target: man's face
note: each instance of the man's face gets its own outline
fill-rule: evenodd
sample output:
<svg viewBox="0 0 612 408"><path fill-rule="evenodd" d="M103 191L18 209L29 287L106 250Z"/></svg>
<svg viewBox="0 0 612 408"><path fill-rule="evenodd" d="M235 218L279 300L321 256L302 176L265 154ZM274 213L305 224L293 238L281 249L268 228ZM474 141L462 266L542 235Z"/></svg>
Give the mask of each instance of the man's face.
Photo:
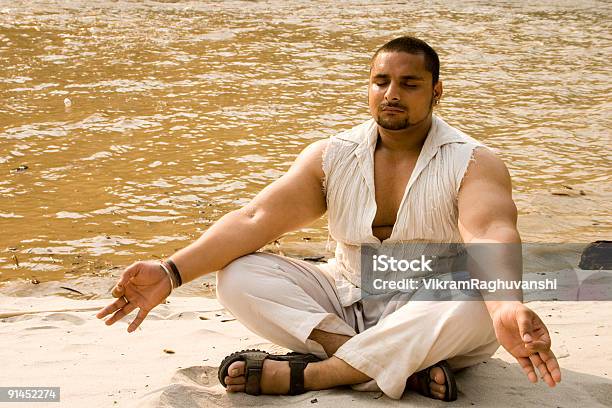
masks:
<svg viewBox="0 0 612 408"><path fill-rule="evenodd" d="M381 128L392 130L403 130L422 123L430 117L435 93L437 99L441 94L441 85L439 81L435 88L432 84L432 75L425 67L425 57L421 54L411 54L403 52L381 52L373 62L370 73L368 95L370 113Z"/></svg>

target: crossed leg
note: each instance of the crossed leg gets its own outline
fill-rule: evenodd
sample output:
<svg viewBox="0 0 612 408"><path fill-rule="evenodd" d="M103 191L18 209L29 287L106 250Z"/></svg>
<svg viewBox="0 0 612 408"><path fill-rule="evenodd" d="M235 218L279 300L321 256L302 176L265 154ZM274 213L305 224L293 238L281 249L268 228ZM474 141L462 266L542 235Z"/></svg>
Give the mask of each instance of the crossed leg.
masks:
<svg viewBox="0 0 612 408"><path fill-rule="evenodd" d="M496 348L486 324L474 331L464 325L470 322L477 322L484 317L477 305L444 305L439 303L429 306L422 302L410 302L387 317L384 322L358 334L354 330L354 319L347 310L340 306L331 282L311 265L268 254L252 254L235 261L217 274L217 294L220 302L251 330L274 343L299 352L309 352L328 359L308 365L304 371L304 385L306 390L326 389L341 385L361 384L374 379L380 388L391 398L400 398L406 384L410 387L417 385L411 380L412 374L434 364L439 360L457 356L455 368L473 364L491 354ZM282 361L265 360L260 385L262 393L285 394L289 391L289 364ZM230 366L225 380L230 392L239 392L245 389L244 362L238 361ZM442 369L436 368L430 371L430 387L434 397L443 398L445 378ZM379 362L388 360L390 347L399 353L388 363L381 366ZM460 335L454 333L459 326L468 331Z"/></svg>
<svg viewBox="0 0 612 408"><path fill-rule="evenodd" d="M309 364L304 371L304 381L305 389L309 391L316 390L329 389L338 386L364 383L372 379L334 355L336 350L350 338L349 336L334 334L315 329L309 338L319 343L331 357L323 361ZM261 388L263 394L286 394L289 389L289 366L287 362L266 360L262 371ZM231 364L228 371L230 375L225 378L228 392L245 392L245 364L242 360ZM432 393L436 398L443 399L445 391L445 377L441 368L434 368L430 374L431 378L430 387ZM415 379L408 379L409 388L417 390L418 386Z"/></svg>

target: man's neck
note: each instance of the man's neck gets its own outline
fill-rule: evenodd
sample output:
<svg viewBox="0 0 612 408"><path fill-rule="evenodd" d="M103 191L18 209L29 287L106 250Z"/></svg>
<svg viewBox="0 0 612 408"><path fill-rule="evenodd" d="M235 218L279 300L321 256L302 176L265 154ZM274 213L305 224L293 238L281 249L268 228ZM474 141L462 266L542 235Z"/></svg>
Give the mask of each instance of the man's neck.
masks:
<svg viewBox="0 0 612 408"><path fill-rule="evenodd" d="M417 124L406 129L398 130L389 130L377 125L378 131L378 139L376 149L381 149L391 153L408 154L413 153L418 155L426 139L432 124L432 117L430 114L427 119Z"/></svg>

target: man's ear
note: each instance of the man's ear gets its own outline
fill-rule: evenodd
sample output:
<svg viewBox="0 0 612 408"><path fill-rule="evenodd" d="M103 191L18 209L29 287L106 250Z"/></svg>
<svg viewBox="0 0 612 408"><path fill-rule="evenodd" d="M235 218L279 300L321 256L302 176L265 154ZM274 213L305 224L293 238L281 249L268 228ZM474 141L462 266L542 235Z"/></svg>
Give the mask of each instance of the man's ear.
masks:
<svg viewBox="0 0 612 408"><path fill-rule="evenodd" d="M442 96L443 92L443 88L442 81L439 80L434 86L433 89L433 95L435 100L440 100L440 99Z"/></svg>

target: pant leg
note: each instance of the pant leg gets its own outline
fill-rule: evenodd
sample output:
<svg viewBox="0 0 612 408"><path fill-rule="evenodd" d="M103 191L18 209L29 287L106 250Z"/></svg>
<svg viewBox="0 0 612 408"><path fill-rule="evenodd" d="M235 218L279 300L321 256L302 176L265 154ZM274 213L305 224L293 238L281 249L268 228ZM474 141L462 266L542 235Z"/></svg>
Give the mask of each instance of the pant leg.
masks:
<svg viewBox="0 0 612 408"><path fill-rule="evenodd" d="M233 314L248 329L273 343L298 352L312 353L321 358L328 357L320 344L307 338L315 327L328 332L351 336L355 335L354 325L355 317L350 308L343 308L331 278L316 266L303 261L266 253L257 252L237 259L217 273L217 297L221 304Z"/></svg>
<svg viewBox="0 0 612 408"><path fill-rule="evenodd" d="M410 301L383 318L375 325L350 339L336 351L335 356L372 378L380 389L390 398L399 399L403 394L406 381L410 375L445 359L455 369L475 364L491 356L498 347L490 317L482 301ZM385 309L390 309L386 304Z"/></svg>

